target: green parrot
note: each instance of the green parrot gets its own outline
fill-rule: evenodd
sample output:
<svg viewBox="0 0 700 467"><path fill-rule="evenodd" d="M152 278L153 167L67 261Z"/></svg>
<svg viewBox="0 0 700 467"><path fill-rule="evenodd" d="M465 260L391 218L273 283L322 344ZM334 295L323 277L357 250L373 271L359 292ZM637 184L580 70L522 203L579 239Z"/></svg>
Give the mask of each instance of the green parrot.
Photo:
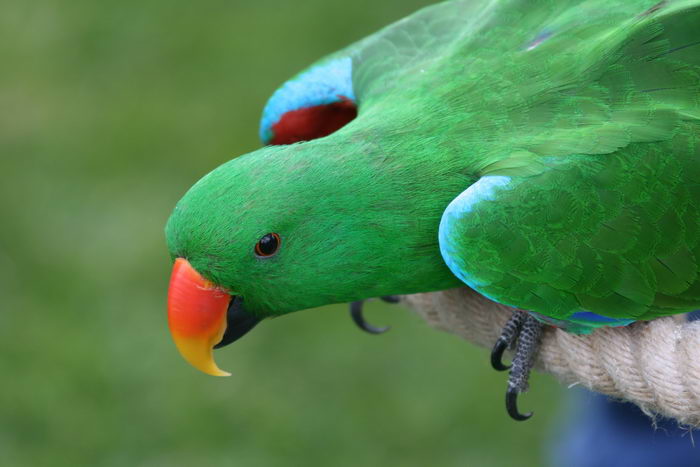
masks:
<svg viewBox="0 0 700 467"><path fill-rule="evenodd" d="M221 165L196 183L177 204L165 228L169 252L174 263L168 298L169 326L183 358L209 374L226 375L213 361L212 349L235 341L264 319L327 304L353 302L355 320L369 331L358 306L364 299L443 290L465 285L515 311L491 353L495 369L510 369L505 405L513 419L527 419L517 410L516 396L525 390L543 325L557 326L574 333L587 333L600 326L620 326L695 309L700 301L700 0L456 0L430 6L310 66L276 90L264 108L260 132L265 147ZM503 350L515 347L512 368L501 363Z"/></svg>

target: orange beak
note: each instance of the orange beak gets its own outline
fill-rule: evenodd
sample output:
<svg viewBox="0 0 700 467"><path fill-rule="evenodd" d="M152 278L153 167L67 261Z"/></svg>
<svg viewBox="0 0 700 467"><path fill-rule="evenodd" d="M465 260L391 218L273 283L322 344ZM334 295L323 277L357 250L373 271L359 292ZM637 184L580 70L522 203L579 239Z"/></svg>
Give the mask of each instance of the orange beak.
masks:
<svg viewBox="0 0 700 467"><path fill-rule="evenodd" d="M177 258L174 264L170 280L168 295L168 323L174 341L183 358L196 368L208 374L216 376L230 376L230 373L221 370L216 364L213 358L213 347L221 341L227 326L226 319L228 305L232 296L225 290L204 279L185 258Z"/></svg>

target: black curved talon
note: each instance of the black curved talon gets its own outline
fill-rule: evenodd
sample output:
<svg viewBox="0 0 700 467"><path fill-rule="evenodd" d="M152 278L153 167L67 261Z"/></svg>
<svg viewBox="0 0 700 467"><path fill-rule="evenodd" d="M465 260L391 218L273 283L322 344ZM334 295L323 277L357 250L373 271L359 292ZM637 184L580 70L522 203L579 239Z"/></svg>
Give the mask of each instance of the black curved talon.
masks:
<svg viewBox="0 0 700 467"><path fill-rule="evenodd" d="M391 326L381 327L376 327L372 325L365 321L363 314L363 307L364 301L350 302L350 313L352 318L354 322L359 328L368 333L373 334L381 334L389 330ZM386 297L382 297L383 301Z"/></svg>
<svg viewBox="0 0 700 467"><path fill-rule="evenodd" d="M509 344L508 342L502 339L498 339L491 352L491 366L497 371L506 371L510 369L512 365L507 365L502 362L504 352L508 348Z"/></svg>
<svg viewBox="0 0 700 467"><path fill-rule="evenodd" d="M517 398L520 393L517 389L509 387L506 393L506 408L508 413L510 417L517 421L524 421L530 418L533 414L533 412L529 412L525 414L521 414L518 410L517 405Z"/></svg>

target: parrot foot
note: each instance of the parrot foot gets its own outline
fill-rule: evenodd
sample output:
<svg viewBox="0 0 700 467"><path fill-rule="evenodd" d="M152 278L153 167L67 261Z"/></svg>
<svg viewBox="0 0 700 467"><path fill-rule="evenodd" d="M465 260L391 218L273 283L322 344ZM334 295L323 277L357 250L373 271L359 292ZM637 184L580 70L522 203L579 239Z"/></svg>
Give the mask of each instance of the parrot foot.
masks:
<svg viewBox="0 0 700 467"><path fill-rule="evenodd" d="M539 349L543 324L527 312L516 310L513 317L506 325L501 336L494 347L492 354L492 366L496 362L501 365L500 357L505 349L515 342L515 350L509 375L505 401L508 414L515 420L521 421L529 419L533 413L520 414L517 405L517 398L520 393L527 391L530 372L534 365L535 357ZM506 344L498 344L503 339Z"/></svg>
<svg viewBox="0 0 700 467"><path fill-rule="evenodd" d="M363 305L366 300L350 302L350 314L355 324L362 330L371 334L381 334L389 330L391 326L381 327L376 327L370 324L364 319L363 312ZM399 296L383 296L379 298L385 302L394 304L399 302Z"/></svg>
<svg viewBox="0 0 700 467"><path fill-rule="evenodd" d="M518 312L514 312L512 316L505 325L491 352L491 364L494 369L498 371L505 371L511 368L511 365L505 365L502 361L503 355L506 349L513 349L516 341L526 317L526 313Z"/></svg>

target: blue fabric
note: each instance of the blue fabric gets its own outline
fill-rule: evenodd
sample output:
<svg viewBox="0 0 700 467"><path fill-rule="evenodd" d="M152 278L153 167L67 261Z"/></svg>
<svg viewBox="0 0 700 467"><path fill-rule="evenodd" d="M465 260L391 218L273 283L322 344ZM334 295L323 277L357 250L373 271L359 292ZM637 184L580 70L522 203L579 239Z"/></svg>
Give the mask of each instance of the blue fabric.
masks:
<svg viewBox="0 0 700 467"><path fill-rule="evenodd" d="M554 440L550 466L556 467L700 467L700 446L694 447L689 430L679 428L676 420L666 419L657 419L656 429L652 424L652 420L633 404L613 401L604 396L581 390L575 397L575 407L567 417L569 424L559 439ZM694 429L692 435L700 444L700 432Z"/></svg>
<svg viewBox="0 0 700 467"><path fill-rule="evenodd" d="M660 418L656 420L656 428L650 419L634 404L614 401L602 395L580 390L574 395L571 408L566 416L568 426L560 431L551 444L550 464L553 467L700 467L700 430L679 429L676 420ZM691 314L690 319L700 319L700 310ZM693 438L699 443L696 448L693 444Z"/></svg>

